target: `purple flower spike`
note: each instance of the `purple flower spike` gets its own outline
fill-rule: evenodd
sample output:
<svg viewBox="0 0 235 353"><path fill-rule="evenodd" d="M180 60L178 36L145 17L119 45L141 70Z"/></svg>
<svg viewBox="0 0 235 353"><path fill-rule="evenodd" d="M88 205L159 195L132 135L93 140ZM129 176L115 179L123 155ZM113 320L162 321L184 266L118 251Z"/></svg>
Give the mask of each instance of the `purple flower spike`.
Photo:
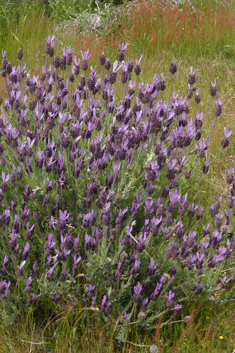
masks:
<svg viewBox="0 0 235 353"><path fill-rule="evenodd" d="M136 61L136 65L139 65L142 59L143 55L141 55L139 61L138 59L134 60Z"/></svg>
<svg viewBox="0 0 235 353"><path fill-rule="evenodd" d="M114 173L116 174L120 168L121 166L121 162L117 163L113 162L112 166L113 166Z"/></svg>
<svg viewBox="0 0 235 353"><path fill-rule="evenodd" d="M152 207L153 203L153 199L150 200L146 198L145 201L146 208L149 209Z"/></svg>
<svg viewBox="0 0 235 353"><path fill-rule="evenodd" d="M171 163L169 159L166 160L167 165L170 170L173 170L177 163L177 161L175 158Z"/></svg>
<svg viewBox="0 0 235 353"><path fill-rule="evenodd" d="M172 316L175 317L176 317L182 308L182 305L180 304L176 304L174 308L174 310Z"/></svg>
<svg viewBox="0 0 235 353"><path fill-rule="evenodd" d="M149 299L147 296L142 302L142 306L140 310L140 312L145 312L147 310L147 306Z"/></svg>
<svg viewBox="0 0 235 353"><path fill-rule="evenodd" d="M173 204L175 204L180 200L181 196L182 195L179 195L177 190L173 191L170 191L169 194L170 202Z"/></svg>
<svg viewBox="0 0 235 353"><path fill-rule="evenodd" d="M216 215L217 221L216 222L216 226L219 230L220 227L221 229L222 223L223 214L218 214Z"/></svg>
<svg viewBox="0 0 235 353"><path fill-rule="evenodd" d="M28 293L32 290L31 289L32 277L29 277L26 282L25 292Z"/></svg>
<svg viewBox="0 0 235 353"><path fill-rule="evenodd" d="M11 293L9 288L10 288L11 283L9 280L8 284L6 280L5 280L1 282L0 285L0 294L2 298L2 299L6 299L10 294Z"/></svg>
<svg viewBox="0 0 235 353"><path fill-rule="evenodd" d="M134 71L137 76L141 73L140 63L142 58L142 54L139 60L138 59L134 60L136 61L136 65L134 69Z"/></svg>
<svg viewBox="0 0 235 353"><path fill-rule="evenodd" d="M229 132L229 128L225 128L224 126L224 130L225 138L221 143L222 147L225 148L229 145L229 138L231 135L233 130L230 130Z"/></svg>
<svg viewBox="0 0 235 353"><path fill-rule="evenodd" d="M148 274L149 276L154 275L156 270L157 266L152 258L151 260L150 258L150 268L148 270Z"/></svg>
<svg viewBox="0 0 235 353"><path fill-rule="evenodd" d="M107 304L106 303L108 298L108 294L107 294L103 296L102 301L102 302L99 309L100 309L101 312L105 312L106 306Z"/></svg>
<svg viewBox="0 0 235 353"><path fill-rule="evenodd" d="M234 130L230 130L229 132L229 128L225 128L224 126L224 130L225 138L227 138L228 139L231 135L233 131Z"/></svg>
<svg viewBox="0 0 235 353"><path fill-rule="evenodd" d="M7 256L5 254L3 264L5 266L7 264L8 260Z"/></svg>
<svg viewBox="0 0 235 353"><path fill-rule="evenodd" d="M26 260L28 256L28 253L30 249L30 244L28 243L27 242L24 248L24 250L21 256L22 260Z"/></svg>
<svg viewBox="0 0 235 353"><path fill-rule="evenodd" d="M192 203L189 203L189 208L188 217L191 218L195 215L194 214L195 211L198 207L198 205L195 205L193 201Z"/></svg>
<svg viewBox="0 0 235 353"><path fill-rule="evenodd" d="M6 176L5 172L2 172L2 178L3 182L7 182L10 178L10 175L9 174Z"/></svg>
<svg viewBox="0 0 235 353"><path fill-rule="evenodd" d="M211 83L212 87L210 91L210 93L212 97L216 96L217 91L216 86L216 78L215 81Z"/></svg>
<svg viewBox="0 0 235 353"><path fill-rule="evenodd" d="M135 303L139 303L141 300L141 296L142 286L139 281L135 287L134 286L134 291L133 300Z"/></svg>
<svg viewBox="0 0 235 353"><path fill-rule="evenodd" d="M128 45L128 41L126 44L122 43L123 44L119 44L119 49L120 51L124 51L127 47Z"/></svg>
<svg viewBox="0 0 235 353"><path fill-rule="evenodd" d="M202 268L204 264L203 265L203 261L205 254L204 252L203 254L203 252L199 254L197 251L196 257L197 257L196 261L196 265L197 269L202 269Z"/></svg>
<svg viewBox="0 0 235 353"><path fill-rule="evenodd" d="M156 287L154 291L151 295L151 299L152 301L156 301L161 292L163 288L163 285L160 281L160 283L158 282Z"/></svg>
<svg viewBox="0 0 235 353"><path fill-rule="evenodd" d="M80 51L80 52L82 56L83 60L87 60L92 56L90 55L89 54L89 48L85 53L84 51L84 55L82 51Z"/></svg>
<svg viewBox="0 0 235 353"><path fill-rule="evenodd" d="M101 305L104 305L106 303L108 295L104 295L102 301Z"/></svg>
<svg viewBox="0 0 235 353"><path fill-rule="evenodd" d="M173 298L175 297L175 293L170 290L167 294L167 291L164 296L166 301L166 305L168 309L169 308L175 305L174 304Z"/></svg>
<svg viewBox="0 0 235 353"><path fill-rule="evenodd" d="M196 283L196 286L193 290L196 295L200 294L203 288L203 283L202 282L198 285L196 281L195 285Z"/></svg>
<svg viewBox="0 0 235 353"><path fill-rule="evenodd" d="M213 268L214 268L217 262L221 262L224 261L224 256L221 254L217 255L214 255L214 257L208 261L208 267ZM226 251L225 249L224 253Z"/></svg>
<svg viewBox="0 0 235 353"><path fill-rule="evenodd" d="M95 285L88 284L88 291L93 292L95 288Z"/></svg>
<svg viewBox="0 0 235 353"><path fill-rule="evenodd" d="M50 46L54 47L56 43L56 41L53 41L55 37L54 34L52 37L49 35L46 41L47 41L47 44L52 45Z"/></svg>
<svg viewBox="0 0 235 353"><path fill-rule="evenodd" d="M197 70L193 70L193 67L190 67L190 73L191 75L195 75L196 71Z"/></svg>
<svg viewBox="0 0 235 353"><path fill-rule="evenodd" d="M54 279L54 272L53 274L54 270L54 267L51 267L49 271L47 273L47 278L49 281L53 281Z"/></svg>
<svg viewBox="0 0 235 353"><path fill-rule="evenodd" d="M180 199L181 195L179 195L177 190L173 191L170 191L169 194L170 202L168 208L168 212L173 213L176 207L177 202L181 200Z"/></svg>
<svg viewBox="0 0 235 353"><path fill-rule="evenodd" d="M63 271L59 278L60 283L61 282L64 282L67 276L67 275L70 270L70 268L68 269Z"/></svg>
<svg viewBox="0 0 235 353"><path fill-rule="evenodd" d="M205 165L203 167L203 173L206 174L209 172L209 168L210 162L208 159L205 163Z"/></svg>
<svg viewBox="0 0 235 353"><path fill-rule="evenodd" d="M220 99L216 100L215 99L216 107L214 112L217 117L221 115L222 113L222 104L225 102L220 100Z"/></svg>
<svg viewBox="0 0 235 353"><path fill-rule="evenodd" d="M171 240L169 246L168 250L167 250L165 255L166 259L170 259L170 258L174 257L175 254L177 250L177 244L173 241L175 240Z"/></svg>
<svg viewBox="0 0 235 353"><path fill-rule="evenodd" d="M125 44L123 43L119 45L118 61L120 62L124 60L125 56L124 54L124 50L127 48L128 44L128 42ZM127 68L127 64L125 64L126 66Z"/></svg>
<svg viewBox="0 0 235 353"><path fill-rule="evenodd" d="M230 168L229 170L228 168L227 174L228 172L227 182L228 184L232 184L234 180L233 174L234 172L234 168Z"/></svg>
<svg viewBox="0 0 235 353"><path fill-rule="evenodd" d="M230 278L226 276L222 278L220 278L220 282L223 288L225 288L225 287L228 282L227 282L229 279Z"/></svg>
<svg viewBox="0 0 235 353"><path fill-rule="evenodd" d="M146 305L147 304L149 300L148 297L143 300L143 305Z"/></svg>
<svg viewBox="0 0 235 353"><path fill-rule="evenodd" d="M56 41L53 41L53 40L55 36L52 36L51 38L50 34L46 40L47 44L46 45L45 51L46 49L46 54L47 54L51 57L55 56L54 55L54 47L56 43Z"/></svg>
<svg viewBox="0 0 235 353"><path fill-rule="evenodd" d="M132 275L136 275L139 271L140 265L141 265L141 261L136 259L134 263L130 272Z"/></svg>
<svg viewBox="0 0 235 353"><path fill-rule="evenodd" d="M190 67L190 73L188 82L191 86L192 85L196 82L195 76L196 70L193 70L193 67Z"/></svg>
<svg viewBox="0 0 235 353"><path fill-rule="evenodd" d="M64 222L69 218L69 214L66 210L64 211L59 210L59 213L60 219L63 223Z"/></svg>
<svg viewBox="0 0 235 353"><path fill-rule="evenodd" d="M25 239L28 240L31 238L33 230L35 226L35 224L30 225L30 224L28 221L26 225L27 229L27 230L25 234Z"/></svg>

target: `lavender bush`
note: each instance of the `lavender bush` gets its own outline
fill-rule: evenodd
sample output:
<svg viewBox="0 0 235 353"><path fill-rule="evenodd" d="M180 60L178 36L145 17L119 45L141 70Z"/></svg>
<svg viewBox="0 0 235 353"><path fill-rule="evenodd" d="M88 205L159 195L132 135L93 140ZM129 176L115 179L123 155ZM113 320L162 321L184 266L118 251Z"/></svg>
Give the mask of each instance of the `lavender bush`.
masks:
<svg viewBox="0 0 235 353"><path fill-rule="evenodd" d="M145 329L151 329L162 313L168 313L169 318L175 317L180 311L185 300L204 294L212 300L219 298L227 301L233 293L226 284L234 282L234 273L228 269L234 255L235 241L228 238L228 227L234 211L235 186L233 169L228 170L227 189L210 208L210 215L199 205L194 203L190 188L207 174L213 161L207 160L207 151L213 129L222 111L222 101L216 98L216 80L212 84L210 92L214 106L214 123L209 133L205 137L202 128L208 114L199 113L200 100L200 90L195 87L195 70L190 70L187 94L184 98L173 92L174 79L177 74L177 65L175 60L170 65L171 90L167 92L164 73L160 79L156 74L150 83L144 83L140 78L142 57L133 61L125 61L126 44L120 45L117 61L111 64L103 52L99 57L100 69L89 67L89 50L82 52L80 59L73 55L73 48L64 49L62 56L55 56L55 40L49 36L46 42L46 62L42 69L42 75L37 77L25 73L26 68L23 62L23 49L18 50L19 67L12 67L3 51L2 74L6 84L6 97L1 106L0 128L1 176L0 203L1 247L0 257L1 269L0 292L4 316L12 319L22 311L29 308L42 315L49 310L59 310L65 304L70 303L75 308L88 308L106 322L116 320L116 337L122 341L129 324L135 322ZM225 137L221 144L221 151L228 146L231 130L224 128Z"/></svg>

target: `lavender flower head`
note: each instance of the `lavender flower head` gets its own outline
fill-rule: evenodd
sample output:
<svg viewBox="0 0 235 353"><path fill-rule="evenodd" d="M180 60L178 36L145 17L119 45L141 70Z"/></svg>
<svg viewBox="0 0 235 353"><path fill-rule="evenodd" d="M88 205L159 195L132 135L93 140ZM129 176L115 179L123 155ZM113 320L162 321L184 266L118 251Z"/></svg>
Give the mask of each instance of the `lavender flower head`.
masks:
<svg viewBox="0 0 235 353"><path fill-rule="evenodd" d="M134 293L133 298L132 296L134 302L137 303L139 303L141 300L142 284L141 286L140 282L138 282L136 286L134 288Z"/></svg>
<svg viewBox="0 0 235 353"><path fill-rule="evenodd" d="M152 258L150 260L150 266L148 270L147 269L148 273L149 276L154 275L156 270L157 266Z"/></svg>
<svg viewBox="0 0 235 353"><path fill-rule="evenodd" d="M167 294L167 291L164 296L166 301L166 304L167 308L174 306L174 303L173 298L175 297L175 293L170 290Z"/></svg>
<svg viewBox="0 0 235 353"><path fill-rule="evenodd" d="M211 96L214 97L217 93L216 84L216 80L215 78L214 82L211 83L212 87L210 91Z"/></svg>
<svg viewBox="0 0 235 353"><path fill-rule="evenodd" d="M221 99L216 99L218 100L215 100L216 105L214 113L215 113L215 116L219 117L222 113L222 104L225 102L220 100Z"/></svg>
<svg viewBox="0 0 235 353"><path fill-rule="evenodd" d="M47 55L48 54L51 57L53 57L54 53L54 49L56 42L57 41L53 41L55 37L54 34L52 37L49 35L46 41L47 42L45 50Z"/></svg>
<svg viewBox="0 0 235 353"><path fill-rule="evenodd" d="M139 76L141 72L140 63L143 55L142 54L139 60L138 59L134 60L136 61L136 65L134 69L135 74L138 76Z"/></svg>
<svg viewBox="0 0 235 353"><path fill-rule="evenodd" d="M193 67L190 67L190 74L188 82L191 86L192 85L196 82L196 80L195 76L196 70L193 70Z"/></svg>
<svg viewBox="0 0 235 353"><path fill-rule="evenodd" d="M233 131L234 130L230 130L229 132L229 128L226 128L224 127L225 140L224 138L223 141L221 143L222 147L225 148L229 145L229 138L231 135Z"/></svg>
<svg viewBox="0 0 235 353"><path fill-rule="evenodd" d="M124 51L127 47L128 45L128 41L126 44L122 43L123 44L119 44L119 50L118 57L118 61L123 61L125 57L124 55Z"/></svg>

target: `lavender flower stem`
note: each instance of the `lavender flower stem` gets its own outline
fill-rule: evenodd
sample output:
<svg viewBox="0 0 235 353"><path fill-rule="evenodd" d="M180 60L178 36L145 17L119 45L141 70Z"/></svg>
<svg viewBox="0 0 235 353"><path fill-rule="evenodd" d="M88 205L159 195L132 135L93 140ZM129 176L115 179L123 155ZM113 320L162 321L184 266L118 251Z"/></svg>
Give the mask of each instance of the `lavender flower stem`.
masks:
<svg viewBox="0 0 235 353"><path fill-rule="evenodd" d="M213 101L213 97L210 102L208 110L204 118L203 119L203 123L204 123L206 119L209 114Z"/></svg>
<svg viewBox="0 0 235 353"><path fill-rule="evenodd" d="M21 92L21 96L22 98L24 93L22 80L21 69L21 59L20 61L19 67L20 75L20 82Z"/></svg>
<svg viewBox="0 0 235 353"><path fill-rule="evenodd" d="M169 99L170 100L171 95L173 91L173 87L174 75L172 75L171 86L170 90Z"/></svg>
<svg viewBox="0 0 235 353"><path fill-rule="evenodd" d="M209 133L205 140L207 141L205 142L207 142L211 135L213 131L215 126L218 119L218 116L215 116L213 124Z"/></svg>

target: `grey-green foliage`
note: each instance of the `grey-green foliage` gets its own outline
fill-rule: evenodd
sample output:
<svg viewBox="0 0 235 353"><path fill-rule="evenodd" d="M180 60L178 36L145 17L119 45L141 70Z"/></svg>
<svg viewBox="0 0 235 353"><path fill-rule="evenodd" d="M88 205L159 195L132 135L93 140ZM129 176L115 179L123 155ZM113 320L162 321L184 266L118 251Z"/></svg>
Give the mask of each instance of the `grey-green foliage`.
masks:
<svg viewBox="0 0 235 353"><path fill-rule="evenodd" d="M69 12L68 16L62 18L59 14L54 11L54 15L50 14L52 17L55 16L59 21L56 26L55 34L59 33L60 37L62 35L66 37L78 29L82 32L96 32L100 35L105 35L112 25L113 31L120 26L120 18L123 18L125 16L125 12L123 8L118 11L116 6L112 6L112 2L104 3L100 1L96 1L94 2L90 1L89 3L81 3L82 5L77 12L75 11ZM61 15L64 16L64 13Z"/></svg>

